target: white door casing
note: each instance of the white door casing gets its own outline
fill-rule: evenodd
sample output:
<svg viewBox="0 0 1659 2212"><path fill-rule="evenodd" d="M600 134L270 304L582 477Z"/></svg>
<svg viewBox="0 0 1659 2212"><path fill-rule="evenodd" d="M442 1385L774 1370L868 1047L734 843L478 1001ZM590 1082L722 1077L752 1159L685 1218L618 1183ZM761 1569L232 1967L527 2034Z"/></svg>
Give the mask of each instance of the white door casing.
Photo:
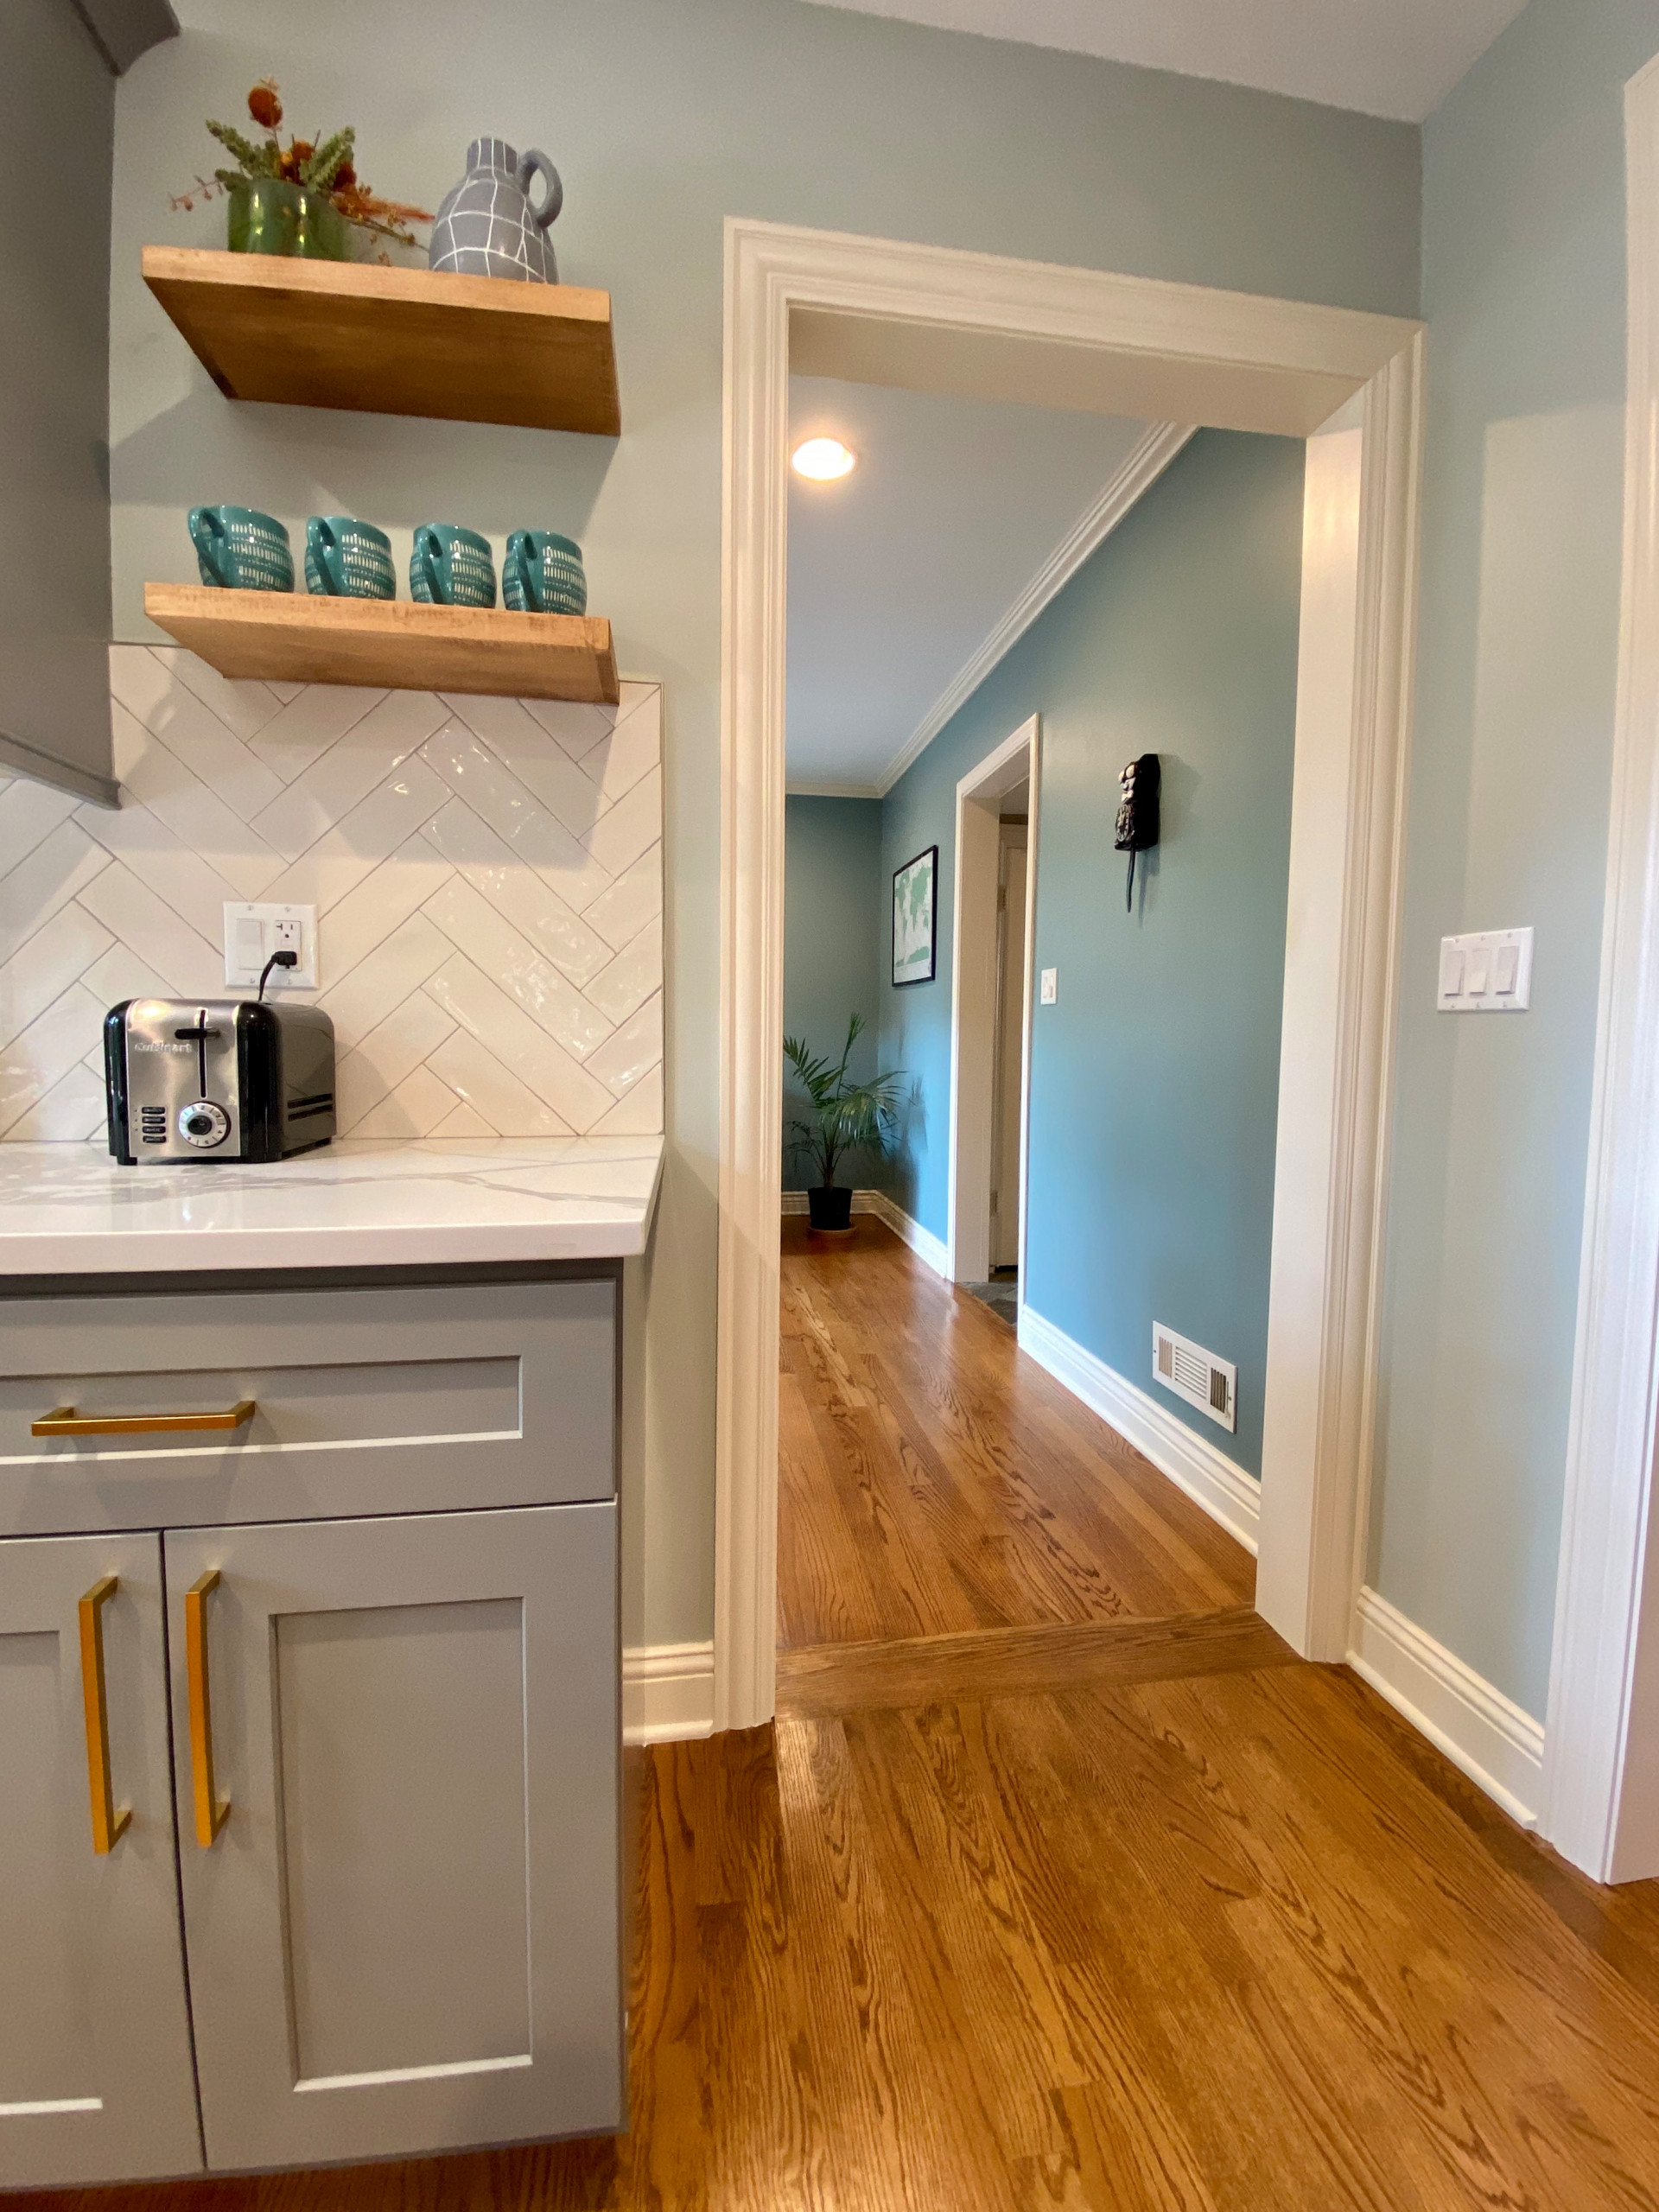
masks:
<svg viewBox="0 0 1659 2212"><path fill-rule="evenodd" d="M1364 393L1353 688L1344 739L1336 1006L1292 1116L1323 1116L1331 1134L1315 1190L1294 1214L1308 1240L1305 1253L1282 1252L1275 1223L1274 1268L1294 1265L1319 1331L1284 1378L1313 1414L1280 1426L1304 1463L1264 1465L1262 1611L1300 1651L1318 1658L1343 1656L1355 1594L1355 1549L1369 1471L1399 875L1402 793L1408 743L1421 385L1421 326L1408 321L1132 277L731 219L727 226L723 471L720 1235L716 1416L715 1726L752 1726L771 1717L774 1696L784 843L787 394L792 321L817 373L856 374L1144 416L1309 436L1357 392ZM1274 1491L1301 1507L1269 1515Z"/></svg>
<svg viewBox="0 0 1659 2212"><path fill-rule="evenodd" d="M990 1275L992 1227L989 1203L995 1123L994 1082L997 1058L997 894L1001 854L1001 796L1028 780L1030 790L1025 926L1026 1016L1022 1027L1019 1191L1025 1188L1025 1093L1028 1071L1030 948L1034 936L1040 759L1040 723L1033 715L960 779L957 785L953 878L951 1056L947 1184L949 1268L955 1281L982 1281Z"/></svg>
<svg viewBox="0 0 1659 2212"><path fill-rule="evenodd" d="M22 1539L0 1542L0 2190L146 2179L200 2171L201 2160L177 1908L160 1541L153 1533ZM96 1607L104 1649L105 1721L112 1806L130 1817L107 1853L95 1848L79 1601L111 1574L117 1585Z"/></svg>
<svg viewBox="0 0 1659 2212"><path fill-rule="evenodd" d="M999 870L996 1037L994 1076L992 1268L1017 1267L1024 1200L1020 1166L1024 1142L1022 1102L1027 1020L1027 828L1004 825L1001 836Z"/></svg>
<svg viewBox="0 0 1659 2212"><path fill-rule="evenodd" d="M1627 378L1622 593L1603 944L1573 1376L1544 1756L1540 1831L1569 1859L1599 1880L1623 1880L1659 1874L1659 1548L1652 1544L1653 1465L1659 1426L1659 60L1626 85Z"/></svg>

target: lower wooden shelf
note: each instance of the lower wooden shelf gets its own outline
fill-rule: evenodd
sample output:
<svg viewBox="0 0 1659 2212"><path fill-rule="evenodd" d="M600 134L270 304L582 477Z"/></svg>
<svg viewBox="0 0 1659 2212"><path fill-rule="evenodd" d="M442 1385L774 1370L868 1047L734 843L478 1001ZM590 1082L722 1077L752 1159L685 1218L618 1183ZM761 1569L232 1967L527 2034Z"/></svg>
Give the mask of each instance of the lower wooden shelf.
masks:
<svg viewBox="0 0 1659 2212"><path fill-rule="evenodd" d="M610 625L602 619L150 582L144 589L149 618L226 677L617 703L620 696Z"/></svg>

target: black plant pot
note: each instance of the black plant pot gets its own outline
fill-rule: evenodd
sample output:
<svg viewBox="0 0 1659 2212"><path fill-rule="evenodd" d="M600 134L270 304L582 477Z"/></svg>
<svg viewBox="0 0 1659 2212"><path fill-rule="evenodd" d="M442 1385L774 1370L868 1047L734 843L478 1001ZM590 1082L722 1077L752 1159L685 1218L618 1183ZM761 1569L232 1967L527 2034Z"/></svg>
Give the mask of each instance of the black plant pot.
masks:
<svg viewBox="0 0 1659 2212"><path fill-rule="evenodd" d="M810 1225L815 1231L845 1232L850 1228L851 1189L825 1185L810 1187L808 1192Z"/></svg>

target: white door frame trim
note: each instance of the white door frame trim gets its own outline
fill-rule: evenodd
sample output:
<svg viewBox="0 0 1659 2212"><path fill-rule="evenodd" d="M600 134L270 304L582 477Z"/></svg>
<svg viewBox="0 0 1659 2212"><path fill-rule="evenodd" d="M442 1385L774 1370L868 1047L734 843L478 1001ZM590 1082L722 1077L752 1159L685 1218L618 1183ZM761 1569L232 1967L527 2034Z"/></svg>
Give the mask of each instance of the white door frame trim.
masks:
<svg viewBox="0 0 1659 2212"><path fill-rule="evenodd" d="M958 780L956 789L952 923L951 1036L946 1244L950 1280L983 1281L988 1277L989 1218L963 1223L958 1165L963 1149L965 1105L961 1080L963 1052L963 960L964 815L968 804L992 785L997 792L1014 787L1025 775L1030 781L1026 883L1020 1130L1020 1221L1018 1259L1023 1301L1025 1249L1033 965L1036 894L1040 747L1039 717L1033 715ZM982 1041L988 1052L990 1039L975 1038L976 1051ZM988 1145L992 1115L984 1133Z"/></svg>
<svg viewBox="0 0 1659 2212"><path fill-rule="evenodd" d="M1659 60L1625 86L1628 298L1626 433L1619 660L1598 1027L1573 1389L1544 1758L1541 1829L1562 1854L1600 1881L1630 1878L1659 1872L1659 1594L1650 1532L1659 1374L1655 1366L1659 1318Z"/></svg>
<svg viewBox="0 0 1659 2212"><path fill-rule="evenodd" d="M1359 389L1365 391L1360 579L1339 961L1340 995L1329 1052L1308 1077L1324 1093L1333 1133L1325 1236L1313 1265L1323 1328L1305 1363L1317 1408L1313 1465L1301 1483L1316 1508L1297 1530L1271 1618L1300 1649L1325 1659L1344 1656L1354 1599L1354 1543L1367 1477L1374 1374L1402 814L1412 664L1421 402L1421 325L1391 318L1092 271L731 219L727 222L722 536L721 957L715 1626L715 1728L753 1726L770 1718L774 1704L785 764L784 749L788 387L791 314L869 330L932 330L944 340L1020 340L1020 359L1064 361L1089 381L1090 405L1306 436Z"/></svg>

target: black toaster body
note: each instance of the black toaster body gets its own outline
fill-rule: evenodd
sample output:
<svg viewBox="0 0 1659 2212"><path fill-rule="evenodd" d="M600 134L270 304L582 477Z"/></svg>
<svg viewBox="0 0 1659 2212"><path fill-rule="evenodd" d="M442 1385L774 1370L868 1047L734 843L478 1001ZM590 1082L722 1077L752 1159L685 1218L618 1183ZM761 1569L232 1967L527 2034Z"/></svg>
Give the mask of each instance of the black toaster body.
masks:
<svg viewBox="0 0 1659 2212"><path fill-rule="evenodd" d="M110 1152L124 1166L150 1162L272 1161L328 1142L335 1134L335 1044L331 1017L313 1006L279 1002L134 999L111 1008L104 1025Z"/></svg>

